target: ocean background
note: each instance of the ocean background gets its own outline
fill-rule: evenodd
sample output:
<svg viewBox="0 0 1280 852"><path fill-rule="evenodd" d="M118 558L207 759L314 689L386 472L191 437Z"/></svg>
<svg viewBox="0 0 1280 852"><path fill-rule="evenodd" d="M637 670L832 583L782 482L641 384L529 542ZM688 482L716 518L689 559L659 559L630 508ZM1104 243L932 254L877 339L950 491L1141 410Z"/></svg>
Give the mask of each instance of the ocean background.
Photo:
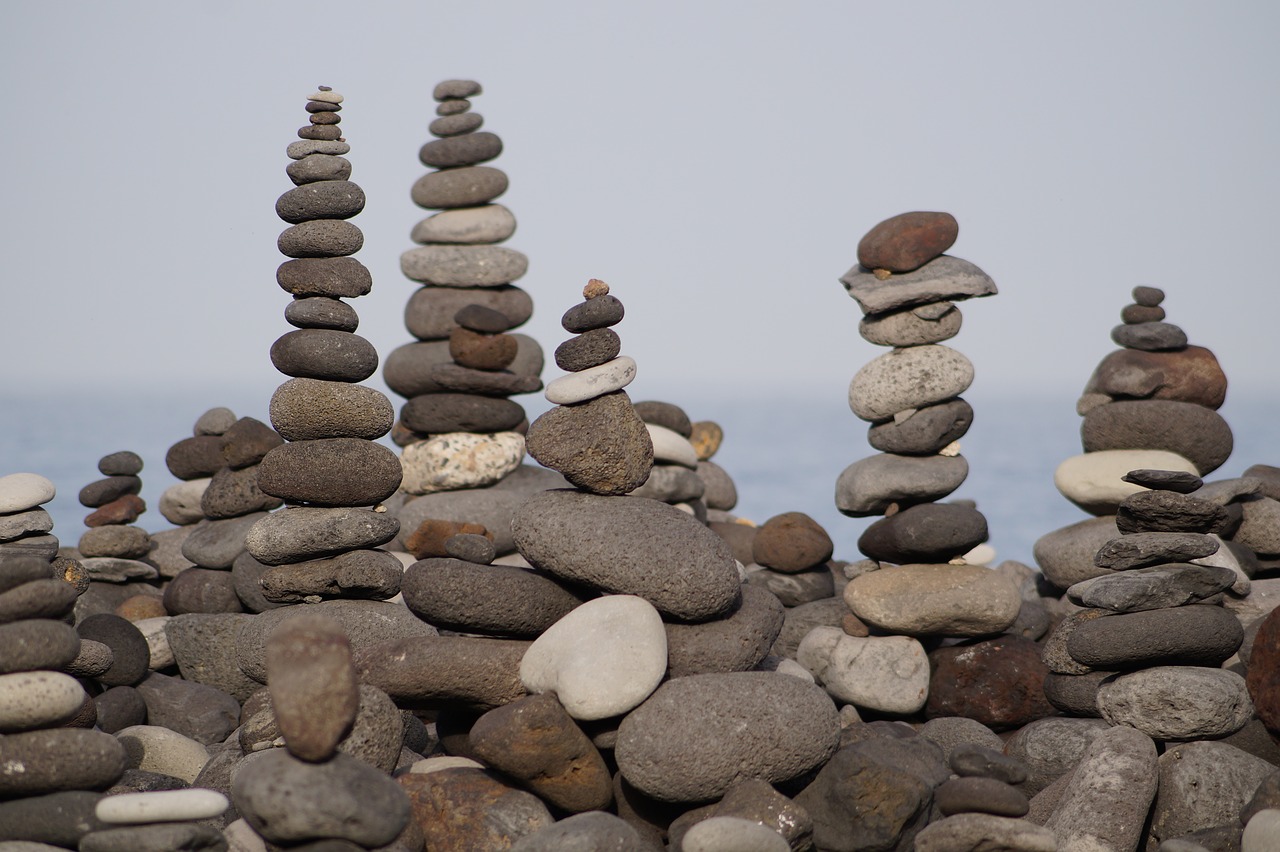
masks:
<svg viewBox="0 0 1280 852"><path fill-rule="evenodd" d="M127 449L144 457L143 496L149 508L137 523L152 532L171 527L157 509L161 493L176 482L163 461L168 447L191 434L194 421L209 407L219 406L265 421L273 385L158 389L121 381L117 389L84 391L21 390L0 395L0 475L28 470L49 477L57 487L57 498L45 507L55 519L53 533L66 545L76 545L88 510L78 504L78 490L98 477L97 460L106 453ZM630 388L633 400L658 399L682 406L693 420L715 420L726 434L715 460L734 478L740 499L734 514L761 523L780 512L803 511L822 524L835 542L835 558L857 560L856 538L874 519L844 518L834 507L834 483L844 467L875 452L866 442L866 425L848 410L845 387L778 391L760 387L744 392L695 385L669 393L643 386ZM1052 472L1062 460L1081 452L1074 392L997 392L964 395L976 411L973 426L959 444L970 466L969 479L951 497L974 500L987 519L997 559L1015 559L1034 566L1031 547L1042 534L1088 517L1055 491ZM1236 448L1227 463L1207 479L1237 476L1254 463L1280 465L1276 444L1280 419L1280 395L1231 388L1221 412L1233 429ZM518 398L532 419L550 406L537 394ZM551 366L544 379L559 375Z"/></svg>

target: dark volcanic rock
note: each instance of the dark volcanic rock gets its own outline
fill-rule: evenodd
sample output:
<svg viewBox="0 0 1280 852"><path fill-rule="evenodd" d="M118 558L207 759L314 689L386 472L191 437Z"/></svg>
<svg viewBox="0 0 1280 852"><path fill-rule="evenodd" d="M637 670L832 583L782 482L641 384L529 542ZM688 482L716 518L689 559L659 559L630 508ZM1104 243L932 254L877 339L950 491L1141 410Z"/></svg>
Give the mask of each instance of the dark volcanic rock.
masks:
<svg viewBox="0 0 1280 852"><path fill-rule="evenodd" d="M1041 660L1039 647L1032 641L1020 636L1003 636L970 644L940 648L928 654L932 670L926 714L929 718L962 716L973 719L995 730L1017 728L1037 719L1057 714L1044 695L1042 685L1048 670Z"/></svg>
<svg viewBox="0 0 1280 852"><path fill-rule="evenodd" d="M394 452L379 444L356 438L330 438L289 442L269 452L257 469L258 488L266 493L291 502L304 502L316 505L347 506L375 505L391 496L400 485L402 473L400 461Z"/></svg>
<svg viewBox="0 0 1280 852"><path fill-rule="evenodd" d="M944 563L967 552L989 538L985 517L975 509L960 504L930 503L908 508L874 523L865 530L858 541L859 550L870 558L899 564L914 563Z"/></svg>
<svg viewBox="0 0 1280 852"><path fill-rule="evenodd" d="M1165 665L1196 665L1216 667L1237 651L1243 640L1243 629L1233 613L1217 606L1192 605L1102 617L1076 626L1067 643L1068 653L1078 662L1099 669L1124 669Z"/></svg>
<svg viewBox="0 0 1280 852"><path fill-rule="evenodd" d="M1135 400L1109 403L1088 410L1081 427L1083 449L1087 452L1115 449L1159 449L1177 453L1192 462L1202 476L1219 468L1230 455L1233 447L1232 433L1226 421L1212 409L1190 403L1167 400Z"/></svg>

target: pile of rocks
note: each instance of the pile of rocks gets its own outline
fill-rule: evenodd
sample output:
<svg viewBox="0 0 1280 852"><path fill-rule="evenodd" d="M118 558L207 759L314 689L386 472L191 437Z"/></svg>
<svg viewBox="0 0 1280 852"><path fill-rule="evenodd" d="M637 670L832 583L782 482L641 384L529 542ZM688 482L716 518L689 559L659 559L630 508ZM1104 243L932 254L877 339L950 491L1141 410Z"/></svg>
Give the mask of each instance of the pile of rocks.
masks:
<svg viewBox="0 0 1280 852"><path fill-rule="evenodd" d="M356 384L372 375L379 361L373 345L354 333L359 321L355 310L342 299L368 292L371 285L369 272L351 256L362 245L361 231L347 220L364 209L364 193L348 179L351 164L339 155L349 150L345 142L304 140L288 146L292 162L287 171L298 187L283 194L275 204L279 217L294 224L279 237L280 251L290 257L277 271L277 281L296 297L286 310L286 319L298 329L284 334L271 347L272 363L291 379L277 388L270 405L271 423L284 441L265 453L255 473L260 492L291 504L284 510L255 520L244 541L250 556L264 567L257 580L268 600L281 604L338 597L385 599L398 594L401 571L399 559L376 548L395 537L399 522L379 504L396 492L402 478L398 457L375 441L391 429L391 405L380 392ZM323 88L310 97L311 122L336 127L341 95Z"/></svg>
<svg viewBox="0 0 1280 852"><path fill-rule="evenodd" d="M57 556L60 541L51 533L53 526L52 516L41 507L55 498L56 492L54 484L42 475L31 473L13 473L0 478L0 557L29 555L51 560Z"/></svg>
<svg viewBox="0 0 1280 852"><path fill-rule="evenodd" d="M143 458L130 451L120 451L103 456L99 461L98 470L105 477L87 485L79 492L80 504L95 511L85 518L85 525L90 528L81 535L77 548L82 563L92 579L120 582L136 578L149 579L157 576L156 568L140 560L149 554L153 544L147 531L133 522L147 509L140 495L142 484L139 475L143 467Z"/></svg>
<svg viewBox="0 0 1280 852"><path fill-rule="evenodd" d="M1164 321L1163 291L1150 287L1135 287L1132 303L1122 310L1123 323L1112 330L1112 339L1123 347L1105 357L1092 374L1076 407L1084 419L1080 428L1084 453L1064 460L1055 471L1054 482L1061 494L1094 517L1045 535L1034 545L1035 558L1044 576L1061 590L1103 571L1092 563L1095 552L1118 535L1114 518L1121 501L1143 488L1123 478L1129 471L1142 469L1179 471L1202 477L1221 467L1231 453L1233 442L1230 427L1216 410L1224 402L1228 381L1210 350L1188 344L1183 330Z"/></svg>
<svg viewBox="0 0 1280 852"><path fill-rule="evenodd" d="M406 277L422 284L405 307L405 324L417 341L400 347L390 354L383 372L389 387L406 398L395 439L404 447L405 491L412 494L490 486L515 470L523 460L523 430L528 427L523 408L508 397L541 390L542 350L527 335L508 333L531 318L533 303L527 292L511 284L525 274L528 259L521 252L499 245L513 234L517 222L508 208L494 202L509 186L505 172L486 164L502 152L501 138L481 129L482 117L471 109L471 99L482 90L475 81L448 80L435 87L438 117L429 127L436 139L421 147L420 162L434 169L414 183L411 197L420 207L439 211L416 224L410 237L421 246L402 253L401 268Z"/></svg>

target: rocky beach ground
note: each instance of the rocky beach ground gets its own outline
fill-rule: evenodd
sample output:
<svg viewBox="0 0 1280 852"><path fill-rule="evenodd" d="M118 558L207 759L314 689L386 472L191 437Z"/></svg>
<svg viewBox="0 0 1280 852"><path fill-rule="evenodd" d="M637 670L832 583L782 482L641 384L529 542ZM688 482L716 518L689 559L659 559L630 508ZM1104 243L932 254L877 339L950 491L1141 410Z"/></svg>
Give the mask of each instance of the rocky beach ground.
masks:
<svg viewBox="0 0 1280 852"><path fill-rule="evenodd" d="M1233 450L1232 430L1220 413L1228 383L1213 354L1167 317L1160 288L1138 285L1111 334L1116 347L1083 382L1080 454L1063 460L1053 485L1087 517L1059 530L1044 530L1032 564L995 560L979 507L950 497L972 472L960 444L976 416L964 396L976 367L960 351L961 301L997 297L997 286L978 266L950 254L960 223L946 212L911 212L885 219L863 237L842 283L861 314L858 332L887 351L855 371L847 392L872 452L817 484L845 516L876 519L849 553L837 553L829 530L798 510L754 520L739 516L734 472L716 462L734 424L697 420L694 404L632 399L627 390L642 365L622 352L645 322L627 322L625 292L593 279L538 296L561 312L565 339L538 342L519 331L534 300L518 285L527 257L502 245L516 229L498 199L509 181L493 164L503 144L473 109L475 81L449 80L438 86L414 202L430 212L414 229L401 271L419 286L404 309L412 339L380 364L399 405L364 384L380 366L350 301L371 292L361 232L350 220L365 207L340 126L343 96L323 86L305 101L307 122L288 146L277 277L290 330L269 347L283 380L260 419L213 406L166 453L161 529L141 497L142 457L129 449L104 448L99 480L56 484L37 472L0 472L0 850L1272 850L1280 848L1280 468L1253 459L1242 477L1213 478ZM56 530L42 505L79 484L84 530ZM542 391L552 408L531 422L515 396ZM545 345L559 372L543 387Z"/></svg>

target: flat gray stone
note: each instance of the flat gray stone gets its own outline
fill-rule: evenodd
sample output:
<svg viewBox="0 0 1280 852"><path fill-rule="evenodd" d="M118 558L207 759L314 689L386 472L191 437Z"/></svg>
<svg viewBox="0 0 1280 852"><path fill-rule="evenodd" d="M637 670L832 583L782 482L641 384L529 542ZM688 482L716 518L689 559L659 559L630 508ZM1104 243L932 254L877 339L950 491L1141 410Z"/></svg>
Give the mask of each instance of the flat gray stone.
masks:
<svg viewBox="0 0 1280 852"><path fill-rule="evenodd" d="M244 547L261 563L273 565L337 555L348 550L376 547L389 541L399 532L399 521L390 513L357 508L330 508L292 507L258 519L245 536Z"/></svg>
<svg viewBox="0 0 1280 852"><path fill-rule="evenodd" d="M948 255L942 255L911 272L893 275L883 281L871 271L857 264L840 279L851 297L857 301L864 314L879 314L896 309L940 301L953 301L996 294L997 289L993 280L974 264Z"/></svg>
<svg viewBox="0 0 1280 852"><path fill-rule="evenodd" d="M489 287L509 284L523 276L527 270L528 261L527 256L516 250L494 245L429 245L403 252L400 259L401 271L407 278L426 284L456 287Z"/></svg>
<svg viewBox="0 0 1280 852"><path fill-rule="evenodd" d="M859 334L867 341L877 345L899 347L922 345L941 342L955 336L961 328L962 318L960 310L953 306L938 315L908 308L865 317L859 322Z"/></svg>
<svg viewBox="0 0 1280 852"><path fill-rule="evenodd" d="M482 288L425 286L415 291L406 304L404 314L406 329L420 341L446 340L458 325L454 318L459 311L471 305L478 305L497 311L507 318L510 328L518 327L528 321L533 311L532 299L526 291L512 284ZM461 213L466 211L449 211Z"/></svg>
<svg viewBox="0 0 1280 852"><path fill-rule="evenodd" d="M838 511L853 518L883 515L892 504L902 508L915 504L940 500L955 491L967 477L970 468L962 455L946 456L940 455L912 456L883 453L857 461L845 469L837 479L835 498Z"/></svg>
<svg viewBox="0 0 1280 852"><path fill-rule="evenodd" d="M1211 536L1198 533L1172 532L1129 533L1110 541L1099 550L1095 557L1095 564L1102 568L1119 571L1141 568L1171 562L1186 562L1210 556L1217 552L1220 546L1219 540Z"/></svg>
<svg viewBox="0 0 1280 852"><path fill-rule="evenodd" d="M1229 670L1191 666L1159 666L1123 675L1104 683L1097 689L1097 707L1103 718L1114 725L1129 726L1155 739L1168 740L1217 739L1231 734L1243 727L1252 718L1254 709L1243 677Z"/></svg>
<svg viewBox="0 0 1280 852"><path fill-rule="evenodd" d="M415 225L410 235L413 242L421 244L461 244L470 245L499 243L509 238L516 231L516 219L509 209L499 203L479 206L446 210L423 219Z"/></svg>
<svg viewBox="0 0 1280 852"><path fill-rule="evenodd" d="M1123 613L1180 606L1208 601L1233 586L1237 579L1236 573L1228 568L1180 563L1172 563L1149 568L1136 569L1083 581L1068 588L1068 595L1072 601L1087 607L1100 608Z"/></svg>

